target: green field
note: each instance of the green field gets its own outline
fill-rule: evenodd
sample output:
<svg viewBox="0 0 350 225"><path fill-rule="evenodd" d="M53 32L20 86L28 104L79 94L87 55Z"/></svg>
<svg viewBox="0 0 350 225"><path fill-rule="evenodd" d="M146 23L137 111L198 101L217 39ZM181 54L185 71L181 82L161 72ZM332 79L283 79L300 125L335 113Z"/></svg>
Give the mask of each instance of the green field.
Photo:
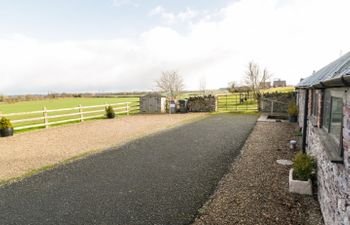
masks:
<svg viewBox="0 0 350 225"><path fill-rule="evenodd" d="M8 113L23 112L42 110L45 105L49 109L69 108L78 106L80 104L84 106L98 105L103 104L108 104L122 102L131 102L135 103L135 102L139 101L139 98L62 98L58 99L40 100L29 101L25 101L13 103L0 103L0 112L4 114Z"/></svg>
<svg viewBox="0 0 350 225"><path fill-rule="evenodd" d="M44 106L48 110L78 107L79 105L84 106L104 105L109 104L118 103L130 102L130 108L131 114L139 112L139 97L124 97L122 98L64 98L44 100L39 100L27 101L12 103L0 103L0 110L1 114L16 113L22 112L39 111L43 110ZM37 113L35 114L24 115L16 116L7 116L11 120L28 119L33 118L42 117L44 113ZM68 110L57 112L49 112L47 116L56 116L66 114L78 113L80 111L77 109L73 110ZM14 124L15 129L17 127L43 123L43 120L38 120L34 121L30 121L17 123ZM53 118L49 119L49 122L54 122L58 121L63 120L75 119L81 117L78 115L74 115L70 116L66 116L57 118ZM99 107L101 108L82 109L86 112L90 112L98 110L104 110L104 106ZM101 114L101 112L94 113L88 114L85 116L93 116ZM125 109L120 110L116 110L117 113Z"/></svg>
<svg viewBox="0 0 350 225"><path fill-rule="evenodd" d="M293 92L295 91L295 87L290 86L288 87L281 87L266 89L262 90L262 93L270 93L277 92L282 93Z"/></svg>

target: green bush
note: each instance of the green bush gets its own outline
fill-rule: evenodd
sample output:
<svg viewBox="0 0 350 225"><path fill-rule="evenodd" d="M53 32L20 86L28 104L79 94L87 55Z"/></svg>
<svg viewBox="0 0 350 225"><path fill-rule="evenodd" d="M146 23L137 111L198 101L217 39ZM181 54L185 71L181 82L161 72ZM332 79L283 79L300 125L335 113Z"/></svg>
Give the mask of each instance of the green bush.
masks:
<svg viewBox="0 0 350 225"><path fill-rule="evenodd" d="M7 128L13 128L13 126L9 119L8 119L4 117L3 116L0 120L0 129Z"/></svg>
<svg viewBox="0 0 350 225"><path fill-rule="evenodd" d="M108 106L108 108L107 106L105 110L106 112L106 117L112 119L110 118L115 118L115 114L114 110L112 106Z"/></svg>
<svg viewBox="0 0 350 225"><path fill-rule="evenodd" d="M291 116L297 116L298 114L298 109L296 104L295 101L291 101L288 105L288 114Z"/></svg>
<svg viewBox="0 0 350 225"><path fill-rule="evenodd" d="M313 158L308 155L301 152L300 152L296 154L293 161L294 161L293 166L293 178L298 180L307 181L311 176L313 170L315 166L315 162Z"/></svg>

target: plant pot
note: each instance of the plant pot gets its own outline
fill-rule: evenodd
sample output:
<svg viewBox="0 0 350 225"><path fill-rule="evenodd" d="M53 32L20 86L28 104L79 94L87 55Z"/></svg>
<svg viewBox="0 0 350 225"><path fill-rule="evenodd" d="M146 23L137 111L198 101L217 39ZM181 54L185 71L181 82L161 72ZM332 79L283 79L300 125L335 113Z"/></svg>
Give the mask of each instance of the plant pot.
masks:
<svg viewBox="0 0 350 225"><path fill-rule="evenodd" d="M306 195L312 195L312 186L311 179L306 180L308 181L294 180L293 177L293 169L291 169L289 173L289 192L294 193Z"/></svg>
<svg viewBox="0 0 350 225"><path fill-rule="evenodd" d="M115 115L107 115L107 118L110 119L114 119L115 117Z"/></svg>
<svg viewBox="0 0 350 225"><path fill-rule="evenodd" d="M293 123L297 122L297 118L299 118L297 116L293 116L289 115L288 119L290 123L291 121Z"/></svg>
<svg viewBox="0 0 350 225"><path fill-rule="evenodd" d="M4 128L0 129L0 136L2 137L13 136L13 130L14 132L13 128Z"/></svg>

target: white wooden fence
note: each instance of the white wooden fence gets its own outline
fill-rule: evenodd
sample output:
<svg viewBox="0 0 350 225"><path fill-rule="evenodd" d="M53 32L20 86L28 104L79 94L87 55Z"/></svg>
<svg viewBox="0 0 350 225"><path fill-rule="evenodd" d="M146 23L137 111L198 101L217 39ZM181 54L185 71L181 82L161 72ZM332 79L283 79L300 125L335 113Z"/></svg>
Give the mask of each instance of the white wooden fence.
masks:
<svg viewBox="0 0 350 225"><path fill-rule="evenodd" d="M20 130L34 128L39 127L43 127L47 128L51 125L53 125L65 123L78 121L82 122L85 120L104 117L105 115L105 107L112 106L116 114L124 114L129 115L130 111L130 102L122 102L124 103L104 104L103 105L85 106L79 105L78 107L68 108L52 109L48 109L44 106L43 110L37 111L25 112L2 114L0 112L0 117L4 117L8 118L15 117L17 118L10 121L14 126L14 130ZM16 126L16 124L25 123L27 122L35 122L35 124L26 125L22 126ZM65 114L49 115L58 112L72 111L75 110L78 112L69 112ZM77 118L57 120L57 118L72 117L76 116ZM41 114L41 116L35 117L31 117L32 116ZM50 119L55 119L55 121L50 121ZM25 118L18 118L22 116Z"/></svg>

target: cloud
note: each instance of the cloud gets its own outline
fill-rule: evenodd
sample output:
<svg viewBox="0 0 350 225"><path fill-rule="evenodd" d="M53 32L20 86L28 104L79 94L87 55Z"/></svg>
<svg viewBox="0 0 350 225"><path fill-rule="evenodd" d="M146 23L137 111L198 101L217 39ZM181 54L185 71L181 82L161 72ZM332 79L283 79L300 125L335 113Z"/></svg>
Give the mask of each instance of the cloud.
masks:
<svg viewBox="0 0 350 225"><path fill-rule="evenodd" d="M205 11L201 12L187 8L183 11L181 11L177 13L173 13L169 12L162 7L162 6L158 6L154 8L149 12L149 16L159 16L163 19L165 23L170 24L180 23L187 22L194 19L199 17L202 16L208 12Z"/></svg>
<svg viewBox="0 0 350 225"><path fill-rule="evenodd" d="M187 33L178 32L170 23L157 26L144 32L135 39L45 42L19 35L8 39L0 39L0 90L4 93L18 93L58 91L111 91L151 90L155 87L154 82L164 70L177 70L184 78L187 89L198 89L200 77L206 77L207 88L225 87L229 81L241 81L248 62L253 60L266 67L278 78L286 79L288 83L296 84L301 77L305 77L338 57L340 50L344 53L350 50L350 31L348 27L347 10L350 6L349 0L290 0L286 1L272 0L240 0L218 11L197 17L197 21L191 23ZM159 8L154 15L161 15L163 9ZM179 13L175 13L175 20L179 19Z"/></svg>
<svg viewBox="0 0 350 225"><path fill-rule="evenodd" d="M113 5L117 7L126 6L124 5L129 5L135 7L139 7L139 3L136 2L132 0L113 0Z"/></svg>

